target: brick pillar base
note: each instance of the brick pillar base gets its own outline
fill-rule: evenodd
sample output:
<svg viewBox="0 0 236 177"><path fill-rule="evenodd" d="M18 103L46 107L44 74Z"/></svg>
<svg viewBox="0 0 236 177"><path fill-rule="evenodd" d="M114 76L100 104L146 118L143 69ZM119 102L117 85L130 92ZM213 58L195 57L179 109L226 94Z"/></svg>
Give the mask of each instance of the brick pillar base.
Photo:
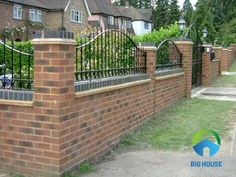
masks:
<svg viewBox="0 0 236 177"><path fill-rule="evenodd" d="M61 163L61 159L64 157L62 153L63 131L63 122L70 119L73 102L75 95L75 88L74 83L75 75L74 73L75 69L74 62L74 49L75 41L66 39L34 39L33 43L35 50L35 69L34 80L35 82L34 105L39 111L39 113L35 115L35 119L39 121L43 121L43 125L45 128L45 132L42 131L42 141L40 145L42 149L42 155L40 158L44 168L39 170L45 172L43 176L58 177L62 174Z"/></svg>
<svg viewBox="0 0 236 177"><path fill-rule="evenodd" d="M215 52L215 57L218 61L219 59L219 75L222 71L221 70L221 63L223 56L223 48L221 47L215 47L213 48Z"/></svg>
<svg viewBox="0 0 236 177"><path fill-rule="evenodd" d="M183 70L184 68L185 76L185 96L187 97L191 97L192 83L192 57L193 45L192 41L175 41L175 43L182 54Z"/></svg>
<svg viewBox="0 0 236 177"><path fill-rule="evenodd" d="M228 57L229 53L228 55L228 49L225 49L224 47L223 52L223 56L221 60L220 61L221 65L220 63L221 67L221 72L225 72L228 71Z"/></svg>
<svg viewBox="0 0 236 177"><path fill-rule="evenodd" d="M202 56L202 85L205 86L210 86L211 82L211 51L210 53L212 46L210 45L205 45L204 48L204 52Z"/></svg>

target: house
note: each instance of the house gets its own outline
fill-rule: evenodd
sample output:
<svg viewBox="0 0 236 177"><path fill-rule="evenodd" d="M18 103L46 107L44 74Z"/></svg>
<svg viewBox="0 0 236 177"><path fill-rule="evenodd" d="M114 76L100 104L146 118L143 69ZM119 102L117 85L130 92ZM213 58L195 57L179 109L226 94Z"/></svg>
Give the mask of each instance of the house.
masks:
<svg viewBox="0 0 236 177"><path fill-rule="evenodd" d="M132 25L131 18L129 17L125 14L120 13L119 9L112 4L111 1L112 0L87 0L88 5L91 16L88 19L88 23L93 27L105 28L110 29L115 28L128 30L132 31Z"/></svg>
<svg viewBox="0 0 236 177"><path fill-rule="evenodd" d="M117 6L118 9L121 14L126 14L130 19L131 17L132 25L136 35L142 35L151 32L153 28L153 23L151 19L152 17L152 9L137 9L132 6L129 5L128 1L126 1L126 5L124 6Z"/></svg>
<svg viewBox="0 0 236 177"><path fill-rule="evenodd" d="M39 26L49 29L62 29L72 31L80 30L88 26L88 19L89 13L87 4L86 0L0 0L0 29L1 31L8 25L17 27L22 26L26 26L30 23L32 27Z"/></svg>

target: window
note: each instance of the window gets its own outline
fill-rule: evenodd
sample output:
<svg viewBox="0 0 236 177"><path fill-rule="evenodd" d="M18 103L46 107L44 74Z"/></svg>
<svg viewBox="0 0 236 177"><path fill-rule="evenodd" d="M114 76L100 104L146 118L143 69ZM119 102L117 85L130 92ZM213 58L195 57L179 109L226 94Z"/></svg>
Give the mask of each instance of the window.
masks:
<svg viewBox="0 0 236 177"><path fill-rule="evenodd" d="M129 30L132 26L132 23L129 19L127 22L127 27Z"/></svg>
<svg viewBox="0 0 236 177"><path fill-rule="evenodd" d="M72 9L71 12L71 21L74 22L78 23L82 23L82 12L75 10Z"/></svg>
<svg viewBox="0 0 236 177"><path fill-rule="evenodd" d="M110 25L114 25L114 17L112 16L108 16L108 24Z"/></svg>
<svg viewBox="0 0 236 177"><path fill-rule="evenodd" d="M41 10L31 9L29 11L29 17L31 21L40 22L42 21L42 11Z"/></svg>
<svg viewBox="0 0 236 177"><path fill-rule="evenodd" d="M23 15L23 10L21 5L14 5L13 8L13 18L16 19L17 19L21 20Z"/></svg>
<svg viewBox="0 0 236 177"><path fill-rule="evenodd" d="M149 29L149 23L147 22L144 23L144 28L147 29Z"/></svg>

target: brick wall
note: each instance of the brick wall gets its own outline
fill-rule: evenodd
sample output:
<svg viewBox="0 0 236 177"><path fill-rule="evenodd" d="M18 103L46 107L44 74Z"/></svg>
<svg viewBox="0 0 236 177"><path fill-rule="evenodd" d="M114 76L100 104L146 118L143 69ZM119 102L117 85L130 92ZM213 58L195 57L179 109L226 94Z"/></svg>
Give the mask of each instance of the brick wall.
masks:
<svg viewBox="0 0 236 177"><path fill-rule="evenodd" d="M218 64L219 68L218 67L219 74L220 74L222 70L220 69L222 69L221 66L222 61L223 57L223 48L221 47L213 47L213 49L215 53L215 59L219 61L219 66Z"/></svg>
<svg viewBox="0 0 236 177"><path fill-rule="evenodd" d="M99 158L110 150L112 146L118 142L121 136L137 127L156 113L169 106L181 97L186 96L191 91L187 90L189 80L191 86L191 77L186 75L185 70L190 75L190 67L186 66L191 63L191 47L192 43L179 43L183 52L187 52L183 57L184 66L183 71L169 75L156 77L155 71L156 51L156 47L149 47L145 48L147 55L148 72L150 75L150 79L141 80L124 84L75 93L74 77L74 40L48 39L33 40L35 51L35 84L34 99L32 102L8 101L0 100L0 168L4 171L16 171L36 176L59 177L66 171L72 169L85 160L95 160Z"/></svg>
<svg viewBox="0 0 236 177"><path fill-rule="evenodd" d="M204 47L204 51L202 57L202 85L206 86L210 86L215 79L219 76L220 72L220 63L218 58L220 57L222 53L220 52L222 51L221 48L214 48L210 45L205 45ZM215 59L212 60L211 58L211 54L213 49L216 49L214 50L215 54Z"/></svg>
<svg viewBox="0 0 236 177"><path fill-rule="evenodd" d="M219 75L219 61L217 60L213 60L211 63L211 80L210 78L211 82L211 83L216 80Z"/></svg>

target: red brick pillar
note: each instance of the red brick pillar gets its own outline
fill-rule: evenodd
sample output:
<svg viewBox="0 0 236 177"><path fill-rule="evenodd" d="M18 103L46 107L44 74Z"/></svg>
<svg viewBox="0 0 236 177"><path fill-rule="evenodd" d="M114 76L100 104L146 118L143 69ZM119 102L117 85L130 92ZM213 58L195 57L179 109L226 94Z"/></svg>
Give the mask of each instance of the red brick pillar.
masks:
<svg viewBox="0 0 236 177"><path fill-rule="evenodd" d="M38 112L35 116L35 119L39 121L43 121L43 125L45 128L45 132L42 131L42 142L40 142L40 146L42 150L42 155L40 158L43 165L44 176L54 176L58 177L62 174L61 170L60 161L62 157L60 150L61 150L62 136L62 123L70 118L71 111L73 102L75 95L75 90L74 81L75 77L74 54L74 49L75 41L67 39L34 39L32 43L33 43L35 51L35 60L34 87L35 91L34 96L34 105Z"/></svg>
<svg viewBox="0 0 236 177"><path fill-rule="evenodd" d="M228 64L229 62L228 70L230 68L233 61L234 55L233 57L234 53L233 49L231 46L229 49L228 47L229 53L229 61Z"/></svg>
<svg viewBox="0 0 236 177"><path fill-rule="evenodd" d="M215 52L215 57L218 61L219 59L219 73L223 72L221 70L221 63L223 56L223 48L221 47L215 47L213 48Z"/></svg>
<svg viewBox="0 0 236 177"><path fill-rule="evenodd" d="M152 78L154 78L154 75L156 71L156 56L157 48L154 46L143 46L144 53L145 51L146 53L146 59L147 73L151 75L149 76Z"/></svg>
<svg viewBox="0 0 236 177"><path fill-rule="evenodd" d="M203 48L204 46L204 51L202 57L202 85L205 86L209 86L211 83L211 52L212 46L210 45L204 45Z"/></svg>
<svg viewBox="0 0 236 177"><path fill-rule="evenodd" d="M182 54L183 69L185 73L185 96L187 97L191 97L192 83L192 57L193 45L192 41L175 41L175 43Z"/></svg>
<svg viewBox="0 0 236 177"><path fill-rule="evenodd" d="M233 56L233 61L236 57L236 44L231 44L231 47L233 51L234 55Z"/></svg>
<svg viewBox="0 0 236 177"><path fill-rule="evenodd" d="M223 51L223 56L220 62L221 62L221 72L225 72L228 71L228 49L224 48Z"/></svg>

